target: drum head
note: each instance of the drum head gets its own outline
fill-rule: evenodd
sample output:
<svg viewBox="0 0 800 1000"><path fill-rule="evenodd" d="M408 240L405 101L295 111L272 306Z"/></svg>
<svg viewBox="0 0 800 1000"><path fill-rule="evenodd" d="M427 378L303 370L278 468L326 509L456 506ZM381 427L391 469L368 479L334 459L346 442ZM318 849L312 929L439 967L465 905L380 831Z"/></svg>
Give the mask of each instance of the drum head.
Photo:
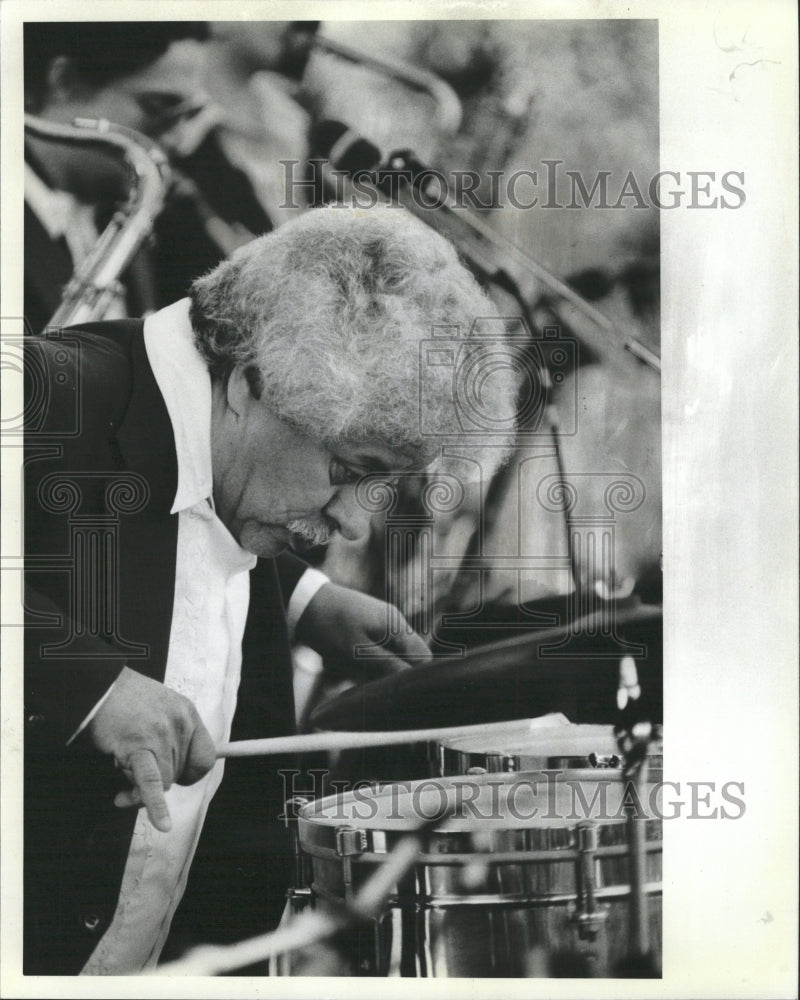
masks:
<svg viewBox="0 0 800 1000"><path fill-rule="evenodd" d="M437 775L473 774L481 770L497 773L519 772L555 768L567 769L586 768L606 769L621 767L621 752L612 727L604 725L570 725L563 716L557 715L508 723L487 724L480 733L456 734L441 740L438 744L434 770ZM660 741L653 741L649 747L650 775L654 779L662 777L663 752Z"/></svg>
<svg viewBox="0 0 800 1000"><path fill-rule="evenodd" d="M546 757L555 756L587 756L591 753L606 755L620 753L611 725L574 725L556 721L565 717L556 715L552 717L555 721L543 727L541 719L517 720L512 723L487 724L482 733L454 736L441 740L440 745L447 748L473 753L489 753Z"/></svg>
<svg viewBox="0 0 800 1000"><path fill-rule="evenodd" d="M631 786L618 771L575 770L571 771L534 771L508 775L483 774L395 783L375 788L363 788L317 800L304 806L299 813L300 839L318 842L326 839L325 833L346 827L397 834L413 831L441 815L441 821L435 824L434 833L472 833L545 827L572 828L589 819L604 825L625 822L625 801L631 802ZM644 789L636 798L643 818L659 818L658 784L646 781Z"/></svg>

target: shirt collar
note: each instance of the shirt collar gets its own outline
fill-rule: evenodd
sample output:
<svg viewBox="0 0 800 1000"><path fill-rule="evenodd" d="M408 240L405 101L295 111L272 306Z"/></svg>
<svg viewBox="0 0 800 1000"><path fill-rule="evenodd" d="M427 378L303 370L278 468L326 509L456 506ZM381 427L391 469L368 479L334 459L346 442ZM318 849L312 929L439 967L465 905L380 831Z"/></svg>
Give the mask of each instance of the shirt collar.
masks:
<svg viewBox="0 0 800 1000"><path fill-rule="evenodd" d="M204 501L211 501L213 486L211 447L211 418L212 400L211 379L205 362L195 347L194 335L189 317L190 300L185 298L147 317L144 322L144 341L149 361L169 414L174 433L178 470L178 485L171 513L177 513Z"/></svg>

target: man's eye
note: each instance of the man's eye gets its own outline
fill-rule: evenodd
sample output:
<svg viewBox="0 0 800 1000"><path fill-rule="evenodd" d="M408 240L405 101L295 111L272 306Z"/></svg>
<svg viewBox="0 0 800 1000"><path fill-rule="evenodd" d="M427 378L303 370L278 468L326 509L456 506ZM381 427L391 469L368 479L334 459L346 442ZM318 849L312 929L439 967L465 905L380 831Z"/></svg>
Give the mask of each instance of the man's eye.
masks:
<svg viewBox="0 0 800 1000"><path fill-rule="evenodd" d="M329 476L330 484L335 486L348 485L356 483L363 477L364 473L350 467L335 459L331 461L329 468Z"/></svg>
<svg viewBox="0 0 800 1000"><path fill-rule="evenodd" d="M136 99L139 106L146 115L156 117L171 112L182 103L181 97L176 95L156 92L147 92L136 95Z"/></svg>
<svg viewBox="0 0 800 1000"><path fill-rule="evenodd" d="M161 130L165 131L172 127L182 120L189 119L197 115L203 108L203 103L191 98L184 98L177 94L154 92L147 92L136 96L136 100L141 111L150 121L148 128L150 133Z"/></svg>

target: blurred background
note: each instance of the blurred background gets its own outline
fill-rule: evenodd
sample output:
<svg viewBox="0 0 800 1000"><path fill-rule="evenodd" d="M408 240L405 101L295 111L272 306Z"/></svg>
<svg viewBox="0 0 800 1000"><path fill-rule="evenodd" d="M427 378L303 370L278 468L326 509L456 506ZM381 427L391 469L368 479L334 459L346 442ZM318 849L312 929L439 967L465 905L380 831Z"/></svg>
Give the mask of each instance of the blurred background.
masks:
<svg viewBox="0 0 800 1000"><path fill-rule="evenodd" d="M546 434L519 444L513 461L492 483L470 484L457 511L433 516L433 571L429 586L393 587L386 565L386 526L378 515L373 536L365 543L335 542L326 553L324 569L339 580L396 600L419 625L427 595L436 636L469 645L501 637L535 623L537 611L570 614L558 599L601 583L605 593L640 593L649 600L660 600L661 505L660 436L660 385L658 375L617 347L578 311L533 277L527 287L527 319L533 332L553 323L564 338L577 341L579 358L549 395L562 429L556 455ZM544 160L563 160L560 171L579 171L589 189L599 171L609 171L609 202L615 203L626 176L633 173L643 191L659 168L657 25L656 21L488 21L323 23L322 36L388 60L400 59L435 74L454 90L463 112L456 130L436 128L435 101L392 77L324 50L313 53L302 81L314 118L340 120L384 150L408 148L444 172L471 169L488 178L490 171L538 171L540 203L544 201ZM477 212L485 223L599 308L611 322L659 352L659 222L657 210L628 197L614 211L597 207L516 209L510 204ZM576 516L613 515L613 563L598 582L600 556L589 551L603 533L598 527L568 528L564 512L542 503L537 486L562 475L580 488ZM611 513L604 504L605 489L618 474L638 493L629 510ZM520 306L490 282L490 291L505 314L520 315ZM568 205L571 195L565 175L560 172L555 200ZM406 495L388 519L415 509ZM509 556L528 562L528 569L503 569ZM482 554L485 569L466 568L467 557ZM576 434L567 433L573 406L577 407ZM529 201L533 190L520 184L519 199Z"/></svg>

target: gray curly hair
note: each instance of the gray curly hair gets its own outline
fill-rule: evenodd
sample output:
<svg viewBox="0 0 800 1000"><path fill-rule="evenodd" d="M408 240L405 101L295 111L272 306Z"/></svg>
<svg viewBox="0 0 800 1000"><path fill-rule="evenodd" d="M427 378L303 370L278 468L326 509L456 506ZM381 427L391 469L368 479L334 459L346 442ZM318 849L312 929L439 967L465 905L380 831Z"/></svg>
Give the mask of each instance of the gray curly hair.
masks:
<svg viewBox="0 0 800 1000"><path fill-rule="evenodd" d="M281 418L320 443L378 440L421 466L429 463L443 443L464 443L463 428L454 401L454 366L485 345L481 332L487 319L498 322L494 307L446 239L401 208L378 206L366 210L337 205L313 210L245 246L191 286L191 317L197 346L214 378L225 379L235 365L246 369L252 390ZM486 435L469 439L477 458L478 443L488 445L493 465L505 458L513 431L516 379L510 366L495 366L480 385L480 408L494 415ZM452 364L426 365L422 348L443 327L458 350Z"/></svg>

